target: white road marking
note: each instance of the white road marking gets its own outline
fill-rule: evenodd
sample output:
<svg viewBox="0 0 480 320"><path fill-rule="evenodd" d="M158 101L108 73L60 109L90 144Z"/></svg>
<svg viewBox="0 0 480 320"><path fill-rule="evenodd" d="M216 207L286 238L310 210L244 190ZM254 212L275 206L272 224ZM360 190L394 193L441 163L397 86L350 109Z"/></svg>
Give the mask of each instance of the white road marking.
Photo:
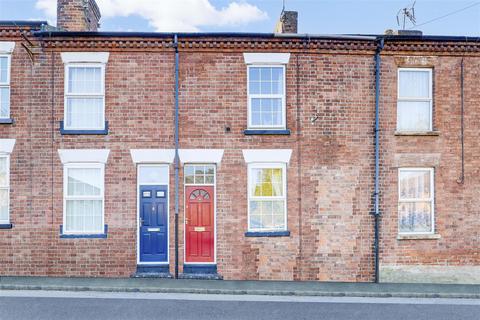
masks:
<svg viewBox="0 0 480 320"><path fill-rule="evenodd" d="M247 295L200 294L168 293L145 293L115 292L94 292L88 291L82 292L60 291L20 290L0 290L0 300L2 297L35 298L65 298L88 299L111 299L176 300L203 301L235 301L258 302L296 302L319 303L355 303L364 304L368 303L375 304L390 304L431 305L467 305L480 306L480 299L456 299L434 298L383 298L361 297L322 297L290 296Z"/></svg>

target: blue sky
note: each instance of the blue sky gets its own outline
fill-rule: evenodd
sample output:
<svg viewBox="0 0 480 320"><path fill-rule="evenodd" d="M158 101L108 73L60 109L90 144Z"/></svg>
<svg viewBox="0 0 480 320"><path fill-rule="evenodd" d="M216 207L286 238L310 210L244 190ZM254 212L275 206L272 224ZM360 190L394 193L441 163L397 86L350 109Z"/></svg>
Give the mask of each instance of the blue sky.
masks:
<svg viewBox="0 0 480 320"><path fill-rule="evenodd" d="M263 32L272 32L282 7L282 0L97 0L102 10L101 30L106 31L216 31ZM398 10L414 2L407 0L402 1L394 0L371 1L363 0L286 0L286 9L299 11L299 33L334 34L378 34L389 28L397 29L396 15ZM471 5L469 9L418 27L425 34L460 35L480 36L480 1L446 0L417 0L416 7L417 25ZM0 20L47 19L55 24L54 16L55 0L0 0Z"/></svg>

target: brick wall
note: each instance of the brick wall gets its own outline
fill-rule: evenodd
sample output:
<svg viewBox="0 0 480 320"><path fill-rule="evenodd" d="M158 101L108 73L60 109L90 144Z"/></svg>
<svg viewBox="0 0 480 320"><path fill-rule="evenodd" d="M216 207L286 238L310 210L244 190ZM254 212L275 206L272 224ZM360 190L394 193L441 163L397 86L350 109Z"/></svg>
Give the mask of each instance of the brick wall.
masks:
<svg viewBox="0 0 480 320"><path fill-rule="evenodd" d="M287 89L287 126L291 131L291 136L244 136L247 121L246 70L242 53L253 49L215 49L184 46L180 51L180 148L217 148L226 150L217 171L217 271L227 279L317 280L328 281L371 281L373 277L373 220L370 214L373 185L374 64L372 50L355 50L293 51L286 69ZM58 123L63 119L63 96L64 66L60 58L60 51L72 51L72 48L46 47L33 65L18 42L12 60L12 115L17 124L0 126L0 137L17 139L11 162L11 217L14 229L0 231L0 275L95 276L128 277L136 270L136 170L130 156L130 149L147 148L173 148L174 98L174 58L172 49L161 45L144 50L127 43L122 50L101 48L105 43L100 40L95 48L99 51L111 51L106 70L106 117L111 128L108 136L61 136ZM478 265L478 223L475 158L477 116L473 110L480 97L475 89L478 77L478 57L465 57L465 127L466 180L463 185L457 183L460 165L459 142L459 57L428 55L406 59L404 55L384 55L382 71L382 157L382 178L381 263L388 265ZM111 150L105 171L105 221L109 228L107 239L59 239L59 227L62 223L63 169L57 149L106 148ZM247 237L247 168L241 149L265 149L269 148L293 149L293 153L287 171L288 237L265 238ZM436 164L436 228L441 236L439 240L397 240L397 163L417 160ZM406 137L394 135L396 111L396 67L408 63L419 64L425 61L435 67L435 127L441 133L437 136ZM174 249L174 219L173 166L170 167L170 268L173 273ZM183 173L180 169L180 273L184 258L183 224L184 216ZM252 50L259 52L280 51L260 47ZM76 51L92 51L79 45Z"/></svg>

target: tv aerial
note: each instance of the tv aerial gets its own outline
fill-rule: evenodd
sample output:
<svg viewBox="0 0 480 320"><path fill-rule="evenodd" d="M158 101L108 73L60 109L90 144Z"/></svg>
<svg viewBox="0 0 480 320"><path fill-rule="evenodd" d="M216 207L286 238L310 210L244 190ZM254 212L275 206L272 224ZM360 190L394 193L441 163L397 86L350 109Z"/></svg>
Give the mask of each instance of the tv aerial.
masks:
<svg viewBox="0 0 480 320"><path fill-rule="evenodd" d="M416 25L415 8L416 0L415 0L411 6L410 7L406 7L399 10L396 17L399 28L401 24L401 19L403 25L402 29L405 30L406 23L407 19L414 25Z"/></svg>

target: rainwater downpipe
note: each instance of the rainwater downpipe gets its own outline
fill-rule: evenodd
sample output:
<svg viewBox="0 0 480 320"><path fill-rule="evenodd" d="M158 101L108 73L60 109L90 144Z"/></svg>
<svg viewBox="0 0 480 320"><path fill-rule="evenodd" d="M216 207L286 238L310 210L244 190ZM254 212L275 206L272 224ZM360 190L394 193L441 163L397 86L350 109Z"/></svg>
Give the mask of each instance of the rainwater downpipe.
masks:
<svg viewBox="0 0 480 320"><path fill-rule="evenodd" d="M380 54L384 46L384 38L380 36L377 40L377 48L375 54L375 129L374 133L375 139L375 162L374 185L374 213L373 211L374 219L374 252L375 274L375 283L379 283L379 222L381 213L379 207L379 171L380 167L379 148L380 123L379 114L380 84L380 73L381 59Z"/></svg>
<svg viewBox="0 0 480 320"><path fill-rule="evenodd" d="M175 132L174 136L175 144L175 156L174 160L175 180L175 279L178 279L179 265L179 251L178 234L179 225L178 227L179 219L178 220L179 212L179 62L178 41L178 37L175 33L174 37L175 61Z"/></svg>

